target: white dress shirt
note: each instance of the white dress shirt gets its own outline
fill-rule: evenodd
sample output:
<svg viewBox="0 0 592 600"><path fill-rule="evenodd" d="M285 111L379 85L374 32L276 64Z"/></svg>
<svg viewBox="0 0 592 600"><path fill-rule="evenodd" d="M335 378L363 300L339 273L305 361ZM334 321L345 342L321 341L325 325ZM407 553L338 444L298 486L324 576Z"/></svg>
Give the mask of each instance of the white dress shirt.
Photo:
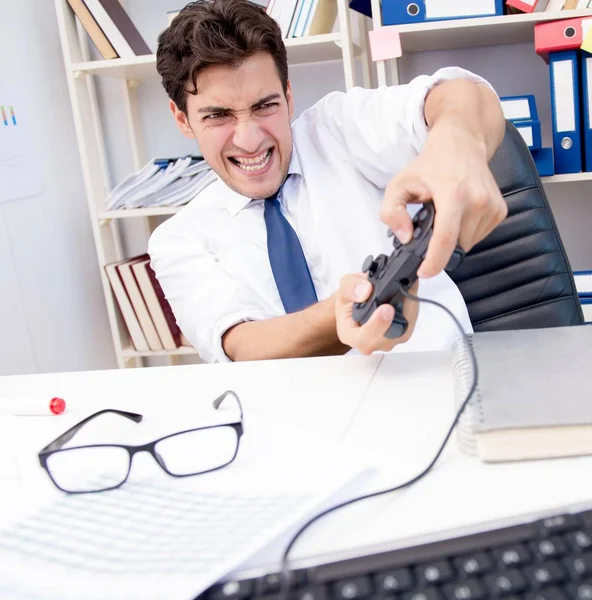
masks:
<svg viewBox="0 0 592 600"><path fill-rule="evenodd" d="M347 92L332 92L303 113L292 124L293 150L289 174L281 195L282 210L299 237L319 300L325 299L335 292L343 275L360 271L366 255L392 254L392 239L387 237L387 227L378 216L386 184L418 154L428 134L423 111L426 94L436 84L449 79L464 77L476 82L487 83L481 78L456 66L439 70L433 76L420 76L405 85L375 89L354 88ZM218 178L181 211L158 227L151 236L148 249L152 266L184 334L206 362L227 361L220 338L232 326L244 321L267 319L285 314L268 259L263 200L255 201L234 192ZM415 330L408 343L397 345L393 351L422 351L448 349L459 333L448 315L434 305L422 304ZM472 329L465 304L459 291L447 274L420 281L418 295L439 301L450 309L469 333ZM412 215L419 205L410 205Z"/></svg>

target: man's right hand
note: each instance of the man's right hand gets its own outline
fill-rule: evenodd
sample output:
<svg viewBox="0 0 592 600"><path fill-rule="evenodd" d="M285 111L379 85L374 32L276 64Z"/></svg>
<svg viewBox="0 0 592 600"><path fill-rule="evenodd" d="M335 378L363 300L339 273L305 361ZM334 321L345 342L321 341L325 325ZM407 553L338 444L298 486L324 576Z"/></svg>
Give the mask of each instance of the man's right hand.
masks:
<svg viewBox="0 0 592 600"><path fill-rule="evenodd" d="M341 342L357 350L364 355L369 355L376 351L389 351L397 345L408 341L413 332L419 311L419 302L405 299L403 303L403 313L409 324L406 333L401 337L394 339L389 339L384 335L390 326L395 312L393 306L386 304L379 307L365 324L361 325L353 320L353 303L365 301L371 294L372 286L364 273L346 275L341 280L339 289L336 293L335 300L335 309L337 334ZM417 282L408 291L416 296L419 283Z"/></svg>

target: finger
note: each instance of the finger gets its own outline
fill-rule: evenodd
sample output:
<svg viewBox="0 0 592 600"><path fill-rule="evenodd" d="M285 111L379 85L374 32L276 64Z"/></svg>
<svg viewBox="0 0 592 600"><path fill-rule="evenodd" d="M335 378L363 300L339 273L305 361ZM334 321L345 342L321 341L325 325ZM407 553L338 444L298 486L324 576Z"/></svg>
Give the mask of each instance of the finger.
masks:
<svg viewBox="0 0 592 600"><path fill-rule="evenodd" d="M376 350L382 350L390 346L394 346L396 340L390 340L384 336L392 323L395 313L394 307L389 304L383 304L377 308L366 323L352 332L352 346L365 355L369 355Z"/></svg>
<svg viewBox="0 0 592 600"><path fill-rule="evenodd" d="M398 239L403 243L407 243L411 240L413 228L411 218L407 209L407 204L414 203L426 202L431 199L429 191L424 185L416 181L407 180L406 181L395 178L387 186L380 213L380 217L383 222L388 225Z"/></svg>
<svg viewBox="0 0 592 600"><path fill-rule="evenodd" d="M418 270L418 277L433 277L442 271L448 263L453 252L457 246L460 232L462 215L461 202L450 200L447 202L442 200L436 209L432 236L429 243L425 258Z"/></svg>
<svg viewBox="0 0 592 600"><path fill-rule="evenodd" d="M372 291L372 286L369 281L366 274L358 273L344 275L340 281L339 291L338 295L340 299L349 302L363 302L369 297Z"/></svg>

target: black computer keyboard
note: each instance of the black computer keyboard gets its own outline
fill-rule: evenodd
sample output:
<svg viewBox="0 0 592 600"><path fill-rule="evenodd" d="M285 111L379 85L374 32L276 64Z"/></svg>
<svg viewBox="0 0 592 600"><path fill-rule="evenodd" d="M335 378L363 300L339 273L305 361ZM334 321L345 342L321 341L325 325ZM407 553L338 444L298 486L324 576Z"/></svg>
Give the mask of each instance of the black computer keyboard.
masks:
<svg viewBox="0 0 592 600"><path fill-rule="evenodd" d="M519 524L501 528L489 528L480 532L419 545L318 564L304 568L295 568L292 572L292 589L287 597L291 600L348 600L371 599L434 600L518 599L535 600L592 600L592 510L580 510L531 520L522 520ZM276 573L268 573L239 580L220 583L200 596L199 600L252 599L280 600L280 576Z"/></svg>

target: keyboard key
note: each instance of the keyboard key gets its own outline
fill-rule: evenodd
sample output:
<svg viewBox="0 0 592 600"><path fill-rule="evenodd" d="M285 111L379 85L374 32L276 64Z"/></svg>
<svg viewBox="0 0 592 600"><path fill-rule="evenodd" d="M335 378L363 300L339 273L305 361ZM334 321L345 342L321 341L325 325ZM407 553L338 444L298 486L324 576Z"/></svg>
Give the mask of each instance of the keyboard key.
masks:
<svg viewBox="0 0 592 600"><path fill-rule="evenodd" d="M394 592L405 592L412 588L413 580L410 569L404 568L377 574L374 579L375 588L380 596L388 595Z"/></svg>
<svg viewBox="0 0 592 600"><path fill-rule="evenodd" d="M577 530L579 531L572 532L566 535L565 538L572 549L577 552L582 552L592 548L592 533L587 532L582 530Z"/></svg>
<svg viewBox="0 0 592 600"><path fill-rule="evenodd" d="M568 597L560 588L554 587L542 590L538 592L526 595L526 600L568 600Z"/></svg>
<svg viewBox="0 0 592 600"><path fill-rule="evenodd" d="M524 544L517 544L512 546L494 550L494 556L500 565L504 567L511 567L523 565L532 562L532 557L531 553Z"/></svg>
<svg viewBox="0 0 592 600"><path fill-rule="evenodd" d="M487 596L485 588L479 580L475 579L470 579L470 580L448 585L444 587L445 596L447 600L476 600L485 599Z"/></svg>
<svg viewBox="0 0 592 600"><path fill-rule="evenodd" d="M325 586L310 586L303 588L292 591L291 600L327 600L328 598L327 590Z"/></svg>
<svg viewBox="0 0 592 600"><path fill-rule="evenodd" d="M524 571L533 589L539 589L544 587L558 584L563 582L566 577L566 572L562 565L556 561L549 561L540 565L529 567Z"/></svg>
<svg viewBox="0 0 592 600"><path fill-rule="evenodd" d="M370 581L365 577L352 579L339 582L333 585L333 598L336 600L356 600L370 596L371 592Z"/></svg>
<svg viewBox="0 0 592 600"><path fill-rule="evenodd" d="M577 581L592 576L592 552L588 552L578 557L571 557L564 559L564 563L569 573L571 579Z"/></svg>
<svg viewBox="0 0 592 600"><path fill-rule="evenodd" d="M433 563L429 563L416 567L416 575L419 585L428 587L435 584L440 584L449 582L454 579L454 574L450 563L446 560L442 560Z"/></svg>
<svg viewBox="0 0 592 600"><path fill-rule="evenodd" d="M242 580L238 581L229 581L213 588L208 596L209 600L233 600L246 597L252 594L253 590L253 580Z"/></svg>
<svg viewBox="0 0 592 600"><path fill-rule="evenodd" d="M533 551L539 560L543 561L550 558L557 558L567 554L567 547L564 541L559 536L555 536L539 541L533 542L532 547Z"/></svg>
<svg viewBox="0 0 592 600"><path fill-rule="evenodd" d="M494 569L494 564L490 556L484 552L478 552L474 554L454 559L454 564L459 573L467 577L472 577L489 573Z"/></svg>
<svg viewBox="0 0 592 600"><path fill-rule="evenodd" d="M434 587L430 587L416 592L409 593L403 596L403 600L445 600L444 596L441 593L438 589Z"/></svg>
<svg viewBox="0 0 592 600"><path fill-rule="evenodd" d="M592 580L588 580L573 587L573 597L577 600L592 600Z"/></svg>
<svg viewBox="0 0 592 600"><path fill-rule="evenodd" d="M546 537L572 530L580 526L582 520L576 515L566 514L564 515L559 515L544 519L539 524L539 531L542 537Z"/></svg>
<svg viewBox="0 0 592 600"><path fill-rule="evenodd" d="M499 574L490 574L485 577L485 583L492 596L496 598L505 594L519 593L526 589L526 581L522 574L516 569L511 569Z"/></svg>

